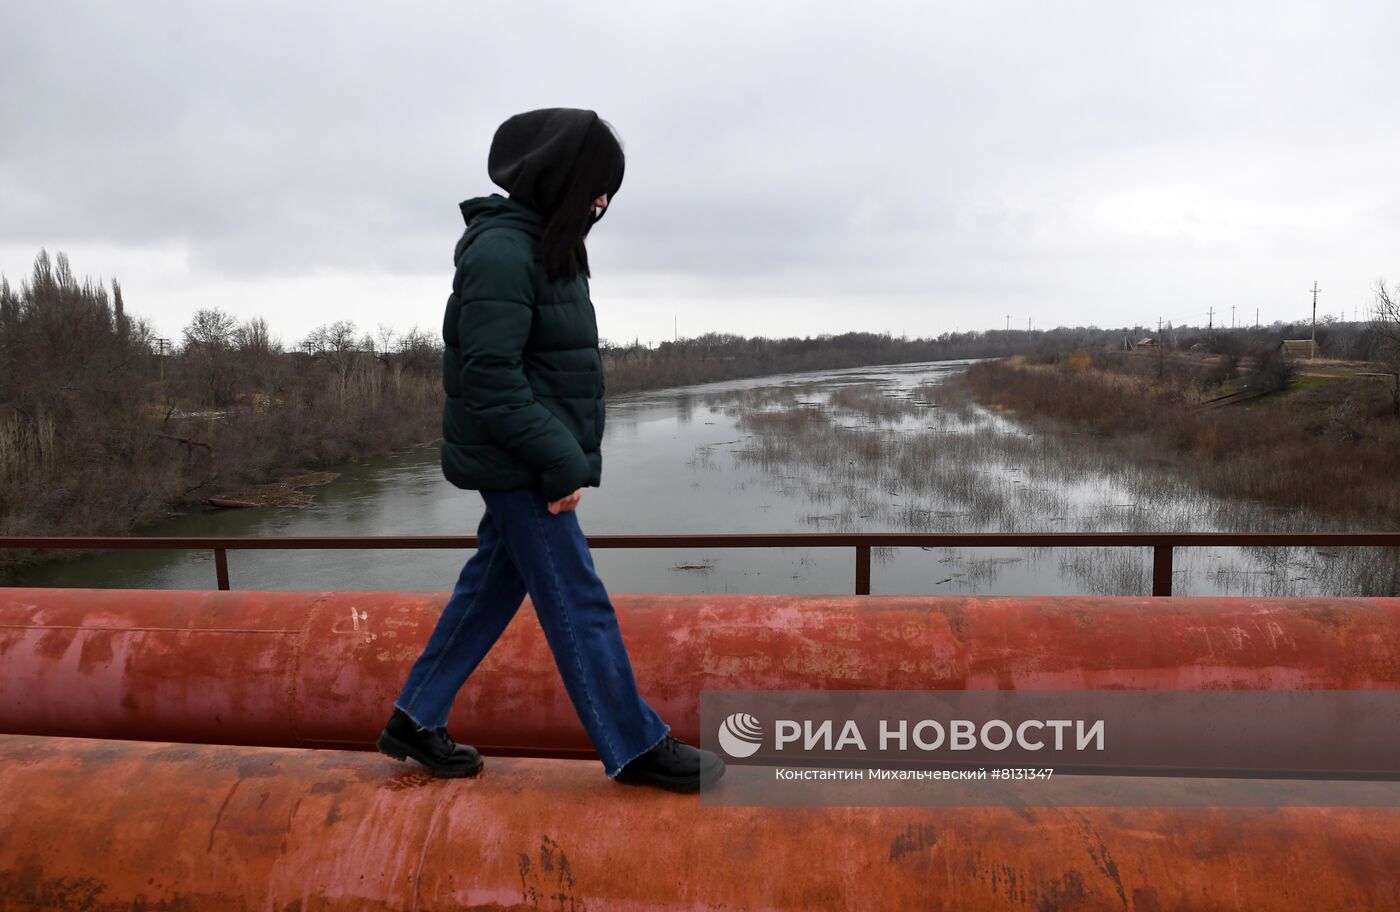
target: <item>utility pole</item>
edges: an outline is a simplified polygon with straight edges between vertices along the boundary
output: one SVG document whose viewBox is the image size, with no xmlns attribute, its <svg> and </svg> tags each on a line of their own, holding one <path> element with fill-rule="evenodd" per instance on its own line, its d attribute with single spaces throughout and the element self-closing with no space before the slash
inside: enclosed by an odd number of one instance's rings
<svg viewBox="0 0 1400 912">
<path fill-rule="evenodd" d="M 1235 327 L 1235 314 L 1236 306 L 1231 304 L 1231 329 L 1233 330 Z"/>
<path fill-rule="evenodd" d="M 1208 309 L 1208 330 L 1213 329 L 1213 307 Z"/>
<path fill-rule="evenodd" d="M 1310 357 L 1316 357 L 1316 315 L 1317 297 L 1319 290 L 1316 280 L 1312 290 L 1313 299 L 1312 328 L 1310 351 Z"/>
<path fill-rule="evenodd" d="M 1162 327 L 1162 319 L 1159 315 L 1159 320 L 1158 333 L 1155 342 L 1155 348 L 1157 356 L 1158 368 L 1158 378 L 1160 382 L 1164 377 L 1165 365 L 1164 356 L 1165 344 L 1161 333 Z"/>
<path fill-rule="evenodd" d="M 155 338 L 157 350 L 159 369 L 159 377 L 162 382 L 165 357 L 169 352 L 171 348 L 171 344 L 169 338 Z"/>
<path fill-rule="evenodd" d="M 1259 308 L 1256 308 L 1256 318 L 1255 329 L 1257 330 L 1259 326 Z"/>
<path fill-rule="evenodd" d="M 1006 329 L 1009 333 L 1009 323 L 1010 317 L 1008 313 L 1006 316 Z"/>
</svg>

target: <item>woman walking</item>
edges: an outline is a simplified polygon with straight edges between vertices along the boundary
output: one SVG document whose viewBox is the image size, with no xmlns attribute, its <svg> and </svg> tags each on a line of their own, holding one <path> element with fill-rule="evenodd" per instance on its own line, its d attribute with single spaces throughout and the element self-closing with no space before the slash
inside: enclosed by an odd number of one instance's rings
<svg viewBox="0 0 1400 912">
<path fill-rule="evenodd" d="M 528 592 L 571 700 L 610 778 L 690 792 L 721 777 L 725 764 L 714 754 L 680 742 L 639 694 L 610 599 L 596 571 L 575 512 L 584 488 L 600 485 L 604 384 L 594 310 L 589 297 L 586 236 L 621 187 L 624 153 L 610 126 L 590 110 L 551 108 L 511 116 L 495 133 L 488 158 L 490 179 L 510 194 L 472 198 L 460 204 L 467 228 L 455 247 L 455 279 L 446 306 L 442 464 L 445 477 L 457 487 L 479 491 L 486 508 L 477 531 L 478 548 L 464 567 L 423 652 L 413 665 L 377 745 L 382 752 L 401 760 L 411 756 L 436 776 L 472 776 L 483 767 L 477 750 L 451 740 L 444 726 L 456 694 L 507 626 Z"/>
</svg>

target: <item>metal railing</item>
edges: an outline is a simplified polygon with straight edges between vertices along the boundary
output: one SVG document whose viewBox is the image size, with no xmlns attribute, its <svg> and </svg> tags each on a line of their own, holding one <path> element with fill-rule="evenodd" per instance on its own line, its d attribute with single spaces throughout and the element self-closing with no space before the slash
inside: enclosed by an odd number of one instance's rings
<svg viewBox="0 0 1400 912">
<path fill-rule="evenodd" d="M 692 534 L 688 535 L 601 535 L 588 537 L 590 548 L 669 549 L 790 548 L 854 548 L 855 594 L 870 595 L 872 548 L 989 547 L 1053 548 L 1102 547 L 1147 547 L 1153 550 L 1152 596 L 1171 596 L 1174 548 L 1222 546 L 1247 547 L 1400 547 L 1400 532 L 1237 533 L 1223 532 L 1142 533 L 1135 532 L 965 533 L 871 533 Z M 134 537 L 0 537 L 0 549 L 131 550 L 213 550 L 219 590 L 230 589 L 227 552 L 242 550 L 354 550 L 475 549 L 476 536 L 260 537 Z"/>
</svg>

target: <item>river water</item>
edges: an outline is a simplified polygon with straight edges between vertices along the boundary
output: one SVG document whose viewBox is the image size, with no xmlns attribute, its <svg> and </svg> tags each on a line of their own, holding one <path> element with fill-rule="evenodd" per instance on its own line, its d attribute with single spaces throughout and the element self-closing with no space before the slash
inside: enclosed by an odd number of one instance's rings
<svg viewBox="0 0 1400 912">
<path fill-rule="evenodd" d="M 585 490 L 578 516 L 588 534 L 849 531 L 998 531 L 1311 530 L 1343 528 L 1336 520 L 1197 491 L 1167 459 L 1131 465 L 1100 444 L 1070 430 L 1028 426 L 971 402 L 956 379 L 968 362 L 938 362 L 775 376 L 630 395 L 608 401 L 602 488 Z M 483 510 L 479 495 L 451 487 L 441 476 L 435 446 L 342 466 L 335 481 L 313 488 L 312 506 L 203 511 L 182 515 L 143 530 L 144 535 L 297 536 L 473 535 Z M 1150 591 L 1151 561 L 1149 549 L 923 549 L 875 550 L 871 591 L 877 594 L 1136 594 Z M 851 549 L 597 551 L 594 560 L 610 590 L 621 592 L 851 593 L 855 581 Z M 1397 594 L 1395 555 L 1380 549 L 1191 549 L 1176 550 L 1174 592 L 1186 595 Z M 442 591 L 449 589 L 469 551 L 236 551 L 228 554 L 233 589 Z M 216 585 L 211 553 L 124 552 L 101 554 L 33 569 L 13 584 L 33 586 L 209 589 Z"/>
</svg>

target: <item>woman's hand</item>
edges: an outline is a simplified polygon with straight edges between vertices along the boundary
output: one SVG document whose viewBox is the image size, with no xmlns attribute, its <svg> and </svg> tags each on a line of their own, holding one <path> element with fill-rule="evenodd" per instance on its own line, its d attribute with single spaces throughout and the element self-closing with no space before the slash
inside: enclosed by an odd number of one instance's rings
<svg viewBox="0 0 1400 912">
<path fill-rule="evenodd" d="M 582 494 L 581 488 L 563 498 L 548 503 L 548 509 L 551 514 L 557 514 L 561 512 L 575 509 L 581 498 Z"/>
</svg>

